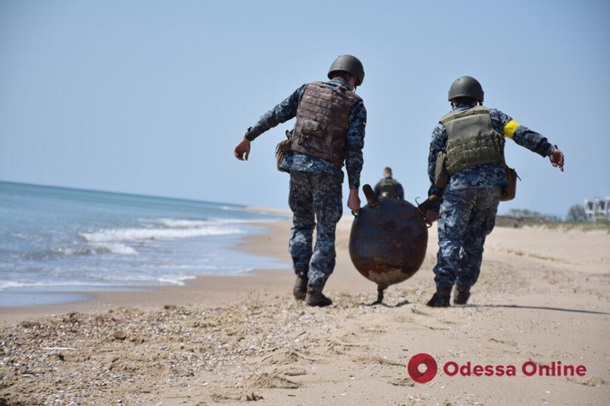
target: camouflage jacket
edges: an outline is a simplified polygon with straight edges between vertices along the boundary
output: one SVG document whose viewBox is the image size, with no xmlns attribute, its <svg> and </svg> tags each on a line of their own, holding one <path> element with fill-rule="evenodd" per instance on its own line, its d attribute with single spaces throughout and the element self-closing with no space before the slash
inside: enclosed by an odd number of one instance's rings
<svg viewBox="0 0 610 406">
<path fill-rule="evenodd" d="M 361 100 L 354 104 L 351 111 L 349 120 L 350 124 L 346 135 L 345 162 L 348 178 L 349 189 L 357 189 L 360 185 L 360 176 L 363 165 L 363 158 L 362 149 L 364 145 L 365 129 L 367 115 L 366 108 Z M 300 100 L 307 85 L 306 83 L 296 90 L 286 99 L 263 115 L 255 125 L 249 128 L 245 136 L 247 140 L 252 141 L 265 132 L 274 127 L 295 117 Z M 343 181 L 343 171 L 334 164 L 319 158 L 297 152 L 291 152 L 286 155 L 281 165 L 282 169 L 307 172 L 326 173 L 338 177 Z M 349 84 L 343 78 L 337 77 L 326 83 L 332 86 L 341 86 L 349 90 Z"/>
</svg>

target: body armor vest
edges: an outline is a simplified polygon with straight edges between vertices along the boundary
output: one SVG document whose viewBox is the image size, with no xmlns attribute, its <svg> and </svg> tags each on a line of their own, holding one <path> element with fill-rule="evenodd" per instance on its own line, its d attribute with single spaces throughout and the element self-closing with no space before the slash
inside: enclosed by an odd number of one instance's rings
<svg viewBox="0 0 610 406">
<path fill-rule="evenodd" d="M 447 174 L 452 175 L 464 169 L 489 164 L 498 164 L 504 162 L 504 147 L 505 141 L 504 136 L 494 130 L 488 108 L 481 106 L 477 106 L 467 110 L 454 111 L 444 116 L 440 121 L 444 126 L 448 134 L 446 164 Z"/>
<path fill-rule="evenodd" d="M 383 196 L 387 197 L 398 198 L 399 196 L 396 189 L 396 181 L 392 179 L 385 179 L 385 178 L 380 181 L 380 188 L 379 186 L 380 195 Z"/>
<path fill-rule="evenodd" d="M 291 150 L 318 157 L 331 162 L 341 168 L 345 158 L 345 138 L 349 125 L 349 118 L 352 106 L 361 98 L 351 91 L 338 87 L 331 87 L 322 82 L 314 82 L 306 86 L 297 110 L 295 127 L 292 137 Z"/>
</svg>

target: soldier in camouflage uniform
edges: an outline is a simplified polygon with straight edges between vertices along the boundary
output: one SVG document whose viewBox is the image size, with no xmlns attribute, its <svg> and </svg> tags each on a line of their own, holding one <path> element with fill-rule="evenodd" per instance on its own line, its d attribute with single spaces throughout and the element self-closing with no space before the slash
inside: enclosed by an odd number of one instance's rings
<svg viewBox="0 0 610 406">
<path fill-rule="evenodd" d="M 396 198 L 404 200 L 404 190 L 401 184 L 395 179 L 393 177 L 392 169 L 389 167 L 385 167 L 383 173 L 383 178 L 378 182 L 374 188 L 375 194 L 380 197 L 387 197 Z"/>
<path fill-rule="evenodd" d="M 296 117 L 295 126 L 291 136 L 290 149 L 279 166 L 290 174 L 289 205 L 293 213 L 293 225 L 289 242 L 289 251 L 292 257 L 294 270 L 297 276 L 293 292 L 296 300 L 304 300 L 309 306 L 329 306 L 333 301 L 322 293 L 325 283 L 335 268 L 335 237 L 336 225 L 342 215 L 342 203 L 343 163 L 346 167 L 350 192 L 346 205 L 354 212 L 361 210 L 358 191 L 363 163 L 363 149 L 367 114 L 362 100 L 354 91 L 364 80 L 364 70 L 360 60 L 350 55 L 341 55 L 332 64 L 328 73 L 329 82 L 315 82 L 303 85 L 282 102 L 263 115 L 257 123 L 247 130 L 244 137 L 235 148 L 234 153 L 239 160 L 247 160 L 250 150 L 250 143 L 263 133 L 279 124 Z M 318 235 L 313 247 L 313 233 L 315 227 Z"/>
<path fill-rule="evenodd" d="M 430 223 L 438 218 L 439 249 L 437 256 L 437 264 L 434 269 L 437 291 L 427 305 L 434 307 L 449 307 L 451 289 L 456 286 L 454 304 L 466 304 L 470 296 L 470 288 L 476 283 L 480 270 L 485 239 L 494 228 L 496 215 L 503 188 L 507 186 L 507 178 L 503 166 L 505 137 L 544 157 L 548 156 L 552 165 L 563 170 L 564 156 L 557 146 L 549 143 L 545 137 L 516 122 L 509 116 L 496 109 L 489 109 L 483 106 L 483 89 L 477 80 L 468 76 L 457 78 L 450 88 L 448 98 L 452 106 L 452 112 L 444 116 L 433 131 L 428 160 L 428 172 L 432 184 L 429 195 L 442 196 L 441 208 L 427 212 L 427 218 Z M 437 155 L 442 151 L 446 151 L 446 166 L 450 181 L 442 188 L 435 186 L 435 174 Z"/>
</svg>

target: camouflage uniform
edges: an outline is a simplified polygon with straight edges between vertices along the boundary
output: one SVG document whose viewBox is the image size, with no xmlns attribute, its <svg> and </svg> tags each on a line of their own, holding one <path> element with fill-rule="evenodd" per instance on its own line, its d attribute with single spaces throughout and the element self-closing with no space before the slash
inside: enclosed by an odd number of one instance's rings
<svg viewBox="0 0 610 406">
<path fill-rule="evenodd" d="M 342 214 L 342 185 L 338 178 L 328 174 L 300 171 L 291 171 L 289 202 L 290 207 L 293 212 L 293 224 L 289 244 L 289 250 L 293 260 L 295 273 L 302 275 L 307 275 L 309 279 L 308 286 L 323 289 L 326 280 L 333 271 L 335 264 L 335 235 L 336 225 Z M 312 250 L 313 232 L 317 220 L 317 234 L 315 249 Z"/>
<path fill-rule="evenodd" d="M 336 225 L 342 215 L 342 185 L 344 177 L 343 171 L 336 165 L 323 159 L 299 152 L 289 152 L 281 163 L 281 167 L 290 173 L 290 185 L 289 204 L 293 214 L 293 224 L 289 245 L 289 250 L 292 257 L 294 270 L 297 275 L 307 275 L 309 279 L 308 287 L 322 289 L 326 280 L 334 270 L 335 262 L 335 235 Z M 367 112 L 361 99 L 351 109 L 345 147 L 345 165 L 347 170 L 349 189 L 358 189 L 360 185 L 360 176 L 363 165 L 362 149 L 364 145 L 365 128 Z M 247 131 L 245 138 L 251 141 L 267 130 L 295 117 L 299 103 L 307 84 L 300 87 L 282 102 L 263 115 L 257 123 Z M 330 86 L 340 86 L 347 90 L 351 89 L 346 80 L 341 77 L 336 77 L 325 83 Z M 317 221 L 317 240 L 313 248 L 313 231 Z"/>
<path fill-rule="evenodd" d="M 452 175 L 449 182 L 442 190 L 432 186 L 429 193 L 444 197 L 440 206 L 438 225 L 439 247 L 437 258 L 437 264 L 434 269 L 437 290 L 453 288 L 454 283 L 460 291 L 466 291 L 475 284 L 479 276 L 485 238 L 493 230 L 502 189 L 507 183 L 505 171 L 500 164 L 488 164 L 464 169 Z M 489 109 L 493 128 L 518 144 L 544 157 L 550 155 L 555 147 L 539 134 L 517 123 L 510 117 L 496 109 Z M 446 148 L 448 136 L 444 126 L 439 123 L 433 131 L 428 161 L 428 174 L 433 185 L 437 154 Z M 459 103 L 453 110 L 464 110 L 472 106 Z"/>
</svg>

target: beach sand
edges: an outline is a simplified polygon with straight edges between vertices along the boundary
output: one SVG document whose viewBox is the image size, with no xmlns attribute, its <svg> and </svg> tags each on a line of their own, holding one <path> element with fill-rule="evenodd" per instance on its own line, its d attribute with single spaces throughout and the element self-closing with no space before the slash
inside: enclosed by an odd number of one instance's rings
<svg viewBox="0 0 610 406">
<path fill-rule="evenodd" d="M 339 226 L 337 240 L 337 266 L 324 291 L 335 301 L 330 308 L 310 308 L 294 300 L 291 291 L 294 278 L 291 270 L 260 270 L 241 277 L 200 277 L 181 287 L 161 287 L 144 291 L 95 293 L 88 301 L 63 305 L 0 309 L 0 405 L 214 405 L 520 405 L 610 405 L 610 236 L 606 232 L 535 228 L 496 228 L 488 239 L 479 283 L 473 288 L 469 305 L 434 310 L 424 305 L 434 291 L 433 273 L 437 244 L 436 229 L 431 227 L 426 260 L 414 278 L 388 288 L 383 306 L 369 306 L 376 297 L 376 286 L 355 271 L 347 253 L 351 216 L 344 216 Z M 287 250 L 290 222 L 282 220 L 270 226 L 267 234 L 249 237 L 238 249 L 278 257 L 289 263 Z M 429 383 L 415 383 L 406 371 L 409 360 L 417 353 L 428 353 L 437 361 L 439 372 Z M 526 362 L 530 370 L 553 364 L 587 368 L 583 376 L 526 376 L 521 369 Z M 473 376 L 476 366 L 515 367 L 517 376 Z M 454 373 L 457 364 L 465 374 L 470 366 L 470 377 Z"/>
</svg>

